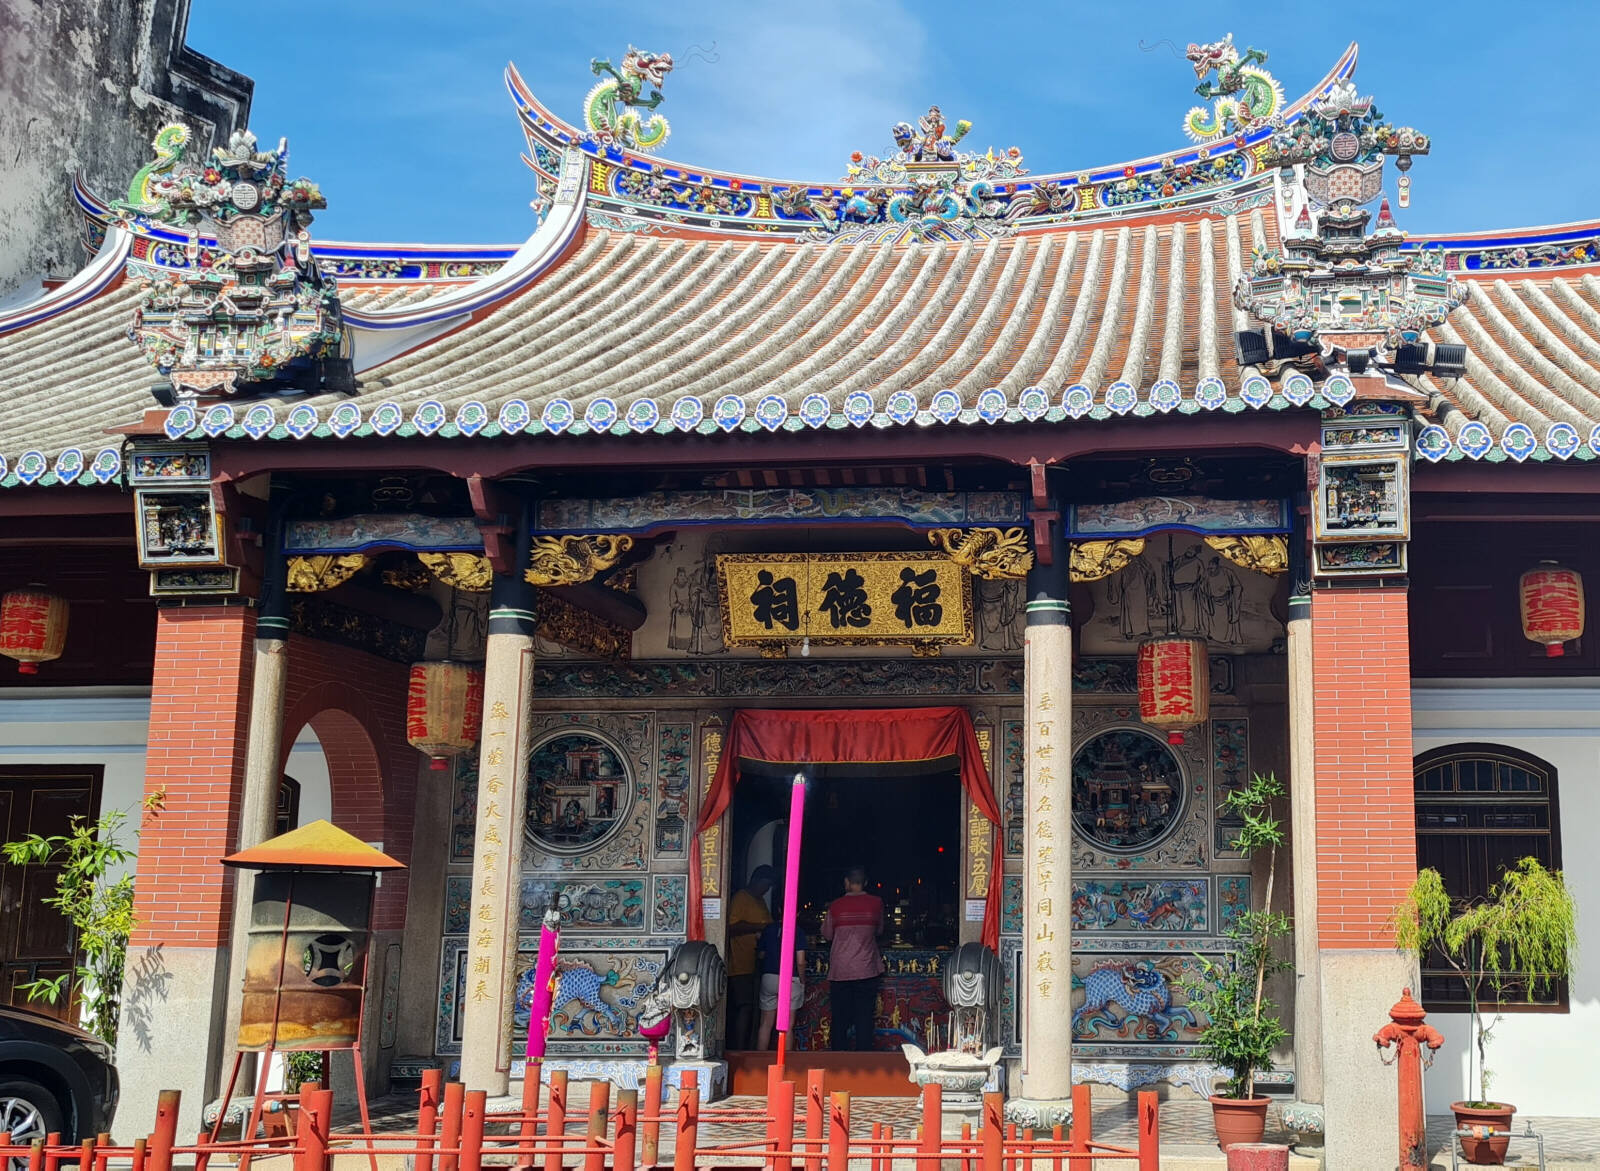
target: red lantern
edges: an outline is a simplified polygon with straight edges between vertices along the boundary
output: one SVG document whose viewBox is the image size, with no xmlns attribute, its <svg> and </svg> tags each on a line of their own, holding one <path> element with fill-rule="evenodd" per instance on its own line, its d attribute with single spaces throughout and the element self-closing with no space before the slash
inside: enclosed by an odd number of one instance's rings
<svg viewBox="0 0 1600 1171">
<path fill-rule="evenodd" d="M 55 660 L 61 656 L 67 631 L 69 604 L 65 599 L 52 595 L 39 585 L 11 591 L 0 600 L 0 653 L 19 661 L 19 673 L 36 674 L 39 662 Z"/>
<path fill-rule="evenodd" d="M 1519 588 L 1522 629 L 1528 639 L 1545 645 L 1548 658 L 1564 656 L 1564 642 L 1580 638 L 1584 629 L 1585 610 L 1582 578 L 1577 572 L 1552 561 L 1542 561 L 1521 576 Z"/>
<path fill-rule="evenodd" d="M 1141 720 L 1146 723 L 1167 730 L 1169 744 L 1184 743 L 1184 730 L 1205 723 L 1209 714 L 1209 677 L 1208 644 L 1204 639 L 1171 637 L 1148 640 L 1139 646 L 1137 660 L 1137 682 Z"/>
<path fill-rule="evenodd" d="M 410 744 L 431 758 L 430 769 L 443 770 L 448 759 L 469 752 L 477 743 L 483 712 L 484 678 L 482 669 L 447 660 L 415 663 L 410 672 L 407 709 L 407 737 Z"/>
</svg>

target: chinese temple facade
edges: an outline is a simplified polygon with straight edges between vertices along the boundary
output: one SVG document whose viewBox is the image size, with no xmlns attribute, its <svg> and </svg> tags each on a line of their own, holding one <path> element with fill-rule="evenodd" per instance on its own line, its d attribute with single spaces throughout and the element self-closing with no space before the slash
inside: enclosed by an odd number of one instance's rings
<svg viewBox="0 0 1600 1171">
<path fill-rule="evenodd" d="M 1433 1106 L 1462 1096 L 1466 1034 L 1459 986 L 1395 951 L 1389 915 L 1422 864 L 1466 898 L 1527 853 L 1565 869 L 1585 916 L 1596 910 L 1600 649 L 1583 624 L 1584 585 L 1600 575 L 1600 224 L 1421 238 L 1397 227 L 1427 135 L 1385 121 L 1354 83 L 1355 46 L 1299 99 L 1227 40 L 1189 49 L 1204 100 L 1184 121 L 1189 146 L 1110 167 L 1036 174 L 1017 148 L 970 149 L 972 130 L 934 107 L 827 183 L 766 180 L 667 161 L 669 58 L 630 50 L 568 121 L 507 70 L 537 190 L 538 229 L 517 248 L 351 245 L 314 238 L 322 192 L 246 131 L 204 156 L 172 127 L 124 194 L 75 189 L 92 257 L 78 275 L 0 313 L 0 651 L 21 663 L 0 688 L 0 784 L 13 835 L 49 819 L 163 799 L 142 821 L 119 1060 L 125 1083 L 215 1098 L 238 1031 L 242 885 L 218 860 L 320 816 L 405 864 L 377 887 L 363 1052 L 378 1085 L 442 1063 L 493 1093 L 519 1079 L 540 916 L 555 896 L 563 933 L 547 1064 L 625 1082 L 643 1068 L 640 1013 L 681 943 L 704 938 L 730 959 L 732 901 L 759 865 L 782 867 L 791 773 L 809 776 L 798 890 L 811 989 L 789 1041 L 799 1053 L 831 1047 L 821 910 L 856 864 L 889 907 L 875 1047 L 945 1047 L 957 1038 L 943 978 L 959 945 L 984 944 L 998 963 L 975 1030 L 1004 1053 L 995 1075 L 1019 1120 L 1060 1118 L 1073 1082 L 1207 1094 L 1216 1080 L 1181 983 L 1231 954 L 1230 926 L 1266 899 L 1294 920 L 1293 971 L 1268 989 L 1293 1035 L 1262 1085 L 1326 1138 L 1334 1167 L 1392 1156 L 1393 1083 L 1369 1040 L 1404 987 L 1417 987 L 1448 1043 L 1428 1081 Z M 1548 1042 L 1600 1039 L 1591 962 L 1498 1027 L 1497 1091 L 1542 1115 L 1595 1112 Z M 1238 851 L 1227 795 L 1268 772 L 1286 784 L 1277 872 Z M 677 1034 L 678 1060 L 718 1065 L 742 1026 L 708 989 L 702 1031 Z M 0 937 L 8 988 L 71 957 Z M 138 1132 L 154 1096 L 133 1092 L 123 1108 Z"/>
</svg>

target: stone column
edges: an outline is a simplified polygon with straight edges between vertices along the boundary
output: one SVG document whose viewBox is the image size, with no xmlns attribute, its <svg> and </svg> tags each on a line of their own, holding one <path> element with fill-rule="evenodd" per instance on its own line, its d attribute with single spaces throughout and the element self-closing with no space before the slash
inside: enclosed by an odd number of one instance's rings
<svg viewBox="0 0 1600 1171">
<path fill-rule="evenodd" d="M 289 610 L 285 560 L 282 550 L 282 517 L 275 512 L 268 531 L 252 658 L 253 669 L 239 829 L 234 848 L 242 851 L 273 836 L 282 774 L 284 712 L 288 665 Z M 223 1039 L 228 1056 L 223 1075 L 226 1079 L 236 1047 L 242 996 L 247 930 L 256 871 L 235 870 L 235 893 L 230 940 L 229 983 Z M 245 1053 L 234 1096 L 252 1095 L 258 1070 L 256 1053 Z"/>
<path fill-rule="evenodd" d="M 1036 549 L 1037 561 L 1026 582 L 1024 669 L 1025 732 L 1024 947 L 1019 1009 L 1022 1014 L 1023 1044 L 1020 1095 L 1007 1103 L 1007 1118 L 1042 1131 L 1069 1119 L 1071 1090 L 1071 819 L 1072 635 L 1068 597 L 1069 565 L 1063 514 L 1051 524 L 1049 545 Z"/>
<path fill-rule="evenodd" d="M 1321 987 L 1318 921 L 1315 756 L 1315 692 L 1312 674 L 1311 588 L 1304 528 L 1299 524 L 1290 539 L 1291 596 L 1289 600 L 1287 630 L 1287 666 L 1291 843 L 1295 970 L 1297 974 L 1293 1034 L 1297 1101 L 1303 1105 L 1322 1103 Z"/>
<path fill-rule="evenodd" d="M 472 882 L 470 945 L 464 1002 L 461 1080 L 468 1088 L 503 1096 L 508 1091 L 510 1062 L 519 1041 L 506 1033 L 514 987 L 514 967 L 520 906 L 521 847 L 525 814 L 534 658 L 534 591 L 524 578 L 529 541 L 526 514 L 518 529 L 514 572 L 494 575 L 486 645 L 484 714 L 479 746 L 479 774 Z"/>
</svg>

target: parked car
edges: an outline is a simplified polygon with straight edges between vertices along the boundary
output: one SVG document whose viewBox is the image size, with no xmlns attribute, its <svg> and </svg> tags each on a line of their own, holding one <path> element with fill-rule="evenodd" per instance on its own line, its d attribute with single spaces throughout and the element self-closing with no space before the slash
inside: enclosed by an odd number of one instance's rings
<svg viewBox="0 0 1600 1171">
<path fill-rule="evenodd" d="M 8 1136 L 10 1145 L 26 1145 L 49 1134 L 60 1133 L 64 1142 L 76 1142 L 109 1130 L 119 1096 L 119 1083 L 111 1047 L 94 1035 L 50 1017 L 22 1009 L 0 1006 L 0 1135 Z"/>
</svg>

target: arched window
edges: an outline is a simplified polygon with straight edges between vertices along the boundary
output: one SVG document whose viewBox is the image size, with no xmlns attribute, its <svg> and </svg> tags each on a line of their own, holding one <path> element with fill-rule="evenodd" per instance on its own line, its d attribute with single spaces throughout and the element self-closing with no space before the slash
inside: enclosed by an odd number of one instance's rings
<svg viewBox="0 0 1600 1171">
<path fill-rule="evenodd" d="M 1447 892 L 1461 903 L 1484 897 L 1503 869 L 1530 855 L 1549 868 L 1560 868 L 1556 769 L 1529 754 L 1502 745 L 1460 744 L 1429 750 L 1413 761 L 1418 868 L 1431 867 L 1440 872 Z M 1464 981 L 1438 956 L 1425 959 L 1422 975 L 1422 1001 L 1429 1010 L 1454 1011 L 1468 1008 Z M 1522 993 L 1501 1008 L 1565 1009 L 1567 993 L 1565 980 L 1552 987 L 1538 989 L 1531 1007 Z"/>
</svg>

